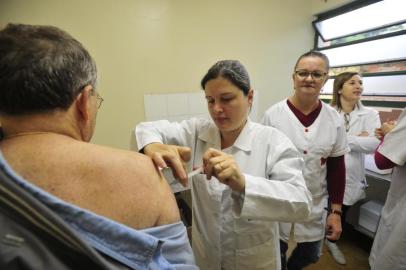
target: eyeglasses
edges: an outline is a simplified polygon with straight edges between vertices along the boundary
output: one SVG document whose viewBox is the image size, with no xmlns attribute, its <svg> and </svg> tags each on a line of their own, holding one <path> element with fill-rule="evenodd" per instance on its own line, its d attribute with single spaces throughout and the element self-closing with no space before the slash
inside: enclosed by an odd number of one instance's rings
<svg viewBox="0 0 406 270">
<path fill-rule="evenodd" d="M 303 80 L 305 80 L 310 75 L 313 80 L 318 81 L 322 80 L 328 74 L 325 72 L 318 71 L 310 72 L 306 70 L 296 70 L 295 73 L 297 77 Z"/>
<path fill-rule="evenodd" d="M 96 95 L 97 103 L 97 108 L 99 109 L 100 108 L 102 103 L 104 100 L 98 93 L 96 93 L 97 97 Z"/>
<path fill-rule="evenodd" d="M 350 115 L 349 113 L 345 113 L 344 116 L 344 125 L 347 133 L 349 131 L 350 125 Z"/>
</svg>

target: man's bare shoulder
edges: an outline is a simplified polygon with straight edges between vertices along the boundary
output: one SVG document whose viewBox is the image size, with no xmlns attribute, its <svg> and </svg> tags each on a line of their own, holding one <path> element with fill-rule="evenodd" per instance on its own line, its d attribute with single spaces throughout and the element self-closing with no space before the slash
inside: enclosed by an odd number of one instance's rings
<svg viewBox="0 0 406 270">
<path fill-rule="evenodd" d="M 101 165 L 108 164 L 115 165 L 115 167 L 110 169 L 117 170 L 122 170 L 139 175 L 149 176 L 153 177 L 158 175 L 157 169 L 155 168 L 151 159 L 145 155 L 132 151 L 125 150 L 119 149 L 103 146 L 95 145 L 91 145 L 93 155 L 97 155 L 98 159 L 97 163 L 101 163 Z"/>
<path fill-rule="evenodd" d="M 159 209 L 159 216 L 157 220 L 157 225 L 172 223 L 179 221 L 179 213 L 174 196 L 168 184 L 158 169 L 154 165 L 150 158 L 142 154 L 136 152 L 95 145 L 91 145 L 92 150 L 90 151 L 97 160 L 94 164 L 105 179 L 103 180 L 111 183 L 115 183 L 117 189 L 121 194 L 131 198 L 140 205 L 144 205 L 142 208 L 146 210 L 149 209 L 154 210 Z"/>
</svg>

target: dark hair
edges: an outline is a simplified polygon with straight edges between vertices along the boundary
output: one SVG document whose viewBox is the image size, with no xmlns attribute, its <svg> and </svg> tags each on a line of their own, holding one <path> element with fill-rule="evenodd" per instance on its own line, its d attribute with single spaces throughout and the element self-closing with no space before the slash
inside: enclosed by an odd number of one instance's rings
<svg viewBox="0 0 406 270">
<path fill-rule="evenodd" d="M 343 87 L 344 83 L 351 79 L 354 75 L 357 75 L 362 76 L 357 72 L 344 72 L 340 74 L 336 76 L 336 77 L 333 84 L 333 95 L 332 99 L 330 103 L 331 106 L 336 106 L 340 111 L 342 108 L 341 101 L 339 97 L 340 97 L 341 94 L 339 92 Z"/>
<path fill-rule="evenodd" d="M 239 61 L 235 60 L 222 60 L 214 64 L 208 71 L 206 75 L 202 78 L 201 85 L 202 89 L 204 89 L 206 84 L 209 80 L 215 79 L 221 77 L 228 80 L 242 91 L 246 97 L 251 89 L 249 76 L 247 71 L 243 65 Z"/>
<path fill-rule="evenodd" d="M 8 24 L 0 33 L 0 113 L 12 115 L 51 111 L 57 109 L 66 110 L 86 85 L 91 85 L 96 88 L 97 74 L 95 62 L 82 44 L 65 32 L 55 27 L 49 26 L 38 26 L 18 24 Z"/>
<path fill-rule="evenodd" d="M 318 51 L 314 50 L 310 50 L 299 57 L 294 67 L 294 71 L 296 71 L 296 69 L 300 60 L 306 57 L 318 57 L 324 60 L 325 64 L 326 64 L 327 72 L 328 73 L 330 67 L 329 65 L 329 61 L 328 57 L 324 54 Z"/>
</svg>

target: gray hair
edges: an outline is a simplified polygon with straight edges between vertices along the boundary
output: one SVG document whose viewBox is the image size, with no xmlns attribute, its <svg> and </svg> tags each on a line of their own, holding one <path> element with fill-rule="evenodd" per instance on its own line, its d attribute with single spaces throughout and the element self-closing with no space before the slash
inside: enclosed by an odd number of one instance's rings
<svg viewBox="0 0 406 270">
<path fill-rule="evenodd" d="M 82 44 L 67 33 L 53 26 L 40 26 L 17 24 L 8 24 L 0 33 L 0 113 L 15 115 L 56 110 L 60 109 L 64 110 L 68 109 L 75 99 L 81 92 L 85 86 L 90 85 L 96 88 L 97 80 L 97 71 L 95 62 Z"/>
</svg>

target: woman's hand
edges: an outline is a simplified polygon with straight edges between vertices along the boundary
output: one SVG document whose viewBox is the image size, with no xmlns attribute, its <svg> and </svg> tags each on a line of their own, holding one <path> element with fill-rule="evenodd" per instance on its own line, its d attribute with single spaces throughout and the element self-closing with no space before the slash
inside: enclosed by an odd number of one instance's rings
<svg viewBox="0 0 406 270">
<path fill-rule="evenodd" d="M 187 185 L 186 163 L 190 160 L 191 154 L 191 149 L 188 147 L 184 147 L 173 145 L 168 145 L 160 143 L 153 143 L 146 145 L 143 149 L 144 153 L 151 158 L 156 166 L 160 169 L 170 167 L 172 170 L 173 176 L 180 181 L 182 185 L 186 187 Z"/>
<path fill-rule="evenodd" d="M 383 123 L 381 127 L 376 129 L 375 130 L 375 135 L 378 139 L 382 140 L 383 137 L 393 129 L 396 125 L 396 121 L 390 121 Z"/>
<path fill-rule="evenodd" d="M 386 122 L 382 124 L 381 129 L 384 135 L 388 134 L 396 125 L 396 122 L 394 121 L 388 121 L 390 122 Z"/>
<path fill-rule="evenodd" d="M 366 131 L 362 131 L 362 132 L 358 134 L 358 136 L 363 137 L 368 137 L 369 135 L 370 134 Z"/>
<path fill-rule="evenodd" d="M 339 240 L 340 237 L 342 232 L 341 223 L 341 218 L 339 215 L 332 213 L 331 213 L 327 216 L 326 227 L 326 238 L 332 241 L 336 241 Z"/>
<path fill-rule="evenodd" d="M 380 140 L 382 140 L 383 136 L 384 138 L 383 130 L 382 132 L 381 128 L 376 128 L 374 132 L 375 137 Z"/>
<path fill-rule="evenodd" d="M 222 183 L 228 185 L 231 189 L 235 191 L 244 192 L 245 188 L 245 176 L 241 172 L 237 164 L 232 155 L 229 155 L 221 151 L 211 148 L 204 153 L 203 160 L 204 171 L 209 181 L 213 175 Z"/>
</svg>

